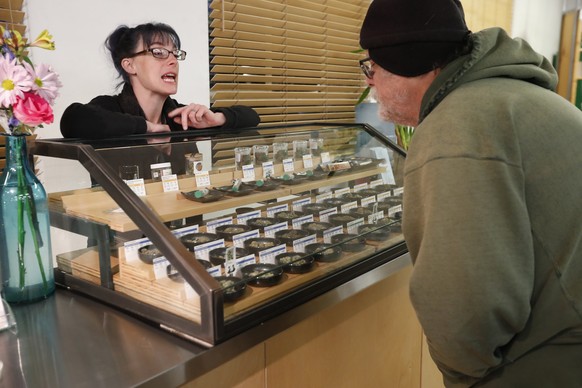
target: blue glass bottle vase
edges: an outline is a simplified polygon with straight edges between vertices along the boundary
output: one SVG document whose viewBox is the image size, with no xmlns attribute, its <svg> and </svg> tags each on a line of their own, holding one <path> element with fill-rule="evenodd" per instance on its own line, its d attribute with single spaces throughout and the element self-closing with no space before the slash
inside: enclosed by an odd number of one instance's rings
<svg viewBox="0 0 582 388">
<path fill-rule="evenodd" d="M 50 236 L 50 226 L 48 204 L 46 191 L 31 168 L 27 149 L 26 136 L 6 136 L 6 165 L 0 178 L 0 276 L 1 280 L 0 289 L 5 300 L 10 303 L 28 303 L 43 299 L 54 293 L 55 288 Z"/>
</svg>

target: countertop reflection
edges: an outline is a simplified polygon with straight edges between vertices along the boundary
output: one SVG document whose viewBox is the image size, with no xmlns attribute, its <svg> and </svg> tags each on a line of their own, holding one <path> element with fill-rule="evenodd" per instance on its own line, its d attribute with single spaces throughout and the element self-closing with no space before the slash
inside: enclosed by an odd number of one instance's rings
<svg viewBox="0 0 582 388">
<path fill-rule="evenodd" d="M 0 379 L 0 387 L 125 387 L 139 385 L 147 380 L 194 358 L 207 349 L 174 336 L 122 312 L 86 297 L 59 288 L 55 295 L 44 301 L 22 306 L 12 306 L 17 324 L 17 334 L 10 331 L 0 332 L 0 360 L 5 364 Z"/>
</svg>

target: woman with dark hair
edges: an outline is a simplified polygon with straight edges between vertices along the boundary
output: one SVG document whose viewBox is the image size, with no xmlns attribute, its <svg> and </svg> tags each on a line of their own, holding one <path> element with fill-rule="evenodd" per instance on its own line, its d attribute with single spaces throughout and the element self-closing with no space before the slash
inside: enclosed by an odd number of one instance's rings
<svg viewBox="0 0 582 388">
<path fill-rule="evenodd" d="M 113 63 L 122 80 L 119 86 L 124 85 L 121 93 L 114 96 L 107 95 L 97 96 L 87 104 L 73 103 L 65 111 L 61 119 L 61 132 L 64 137 L 99 139 L 137 134 L 153 133 L 205 128 L 243 128 L 256 126 L 259 122 L 259 116 L 252 108 L 244 106 L 210 109 L 204 105 L 192 103 L 187 105 L 181 104 L 169 97 L 177 92 L 179 75 L 179 61 L 186 59 L 186 52 L 181 49 L 180 38 L 172 27 L 162 23 L 146 23 L 134 27 L 120 26 L 106 39 L 106 46 L 110 52 Z"/>
</svg>

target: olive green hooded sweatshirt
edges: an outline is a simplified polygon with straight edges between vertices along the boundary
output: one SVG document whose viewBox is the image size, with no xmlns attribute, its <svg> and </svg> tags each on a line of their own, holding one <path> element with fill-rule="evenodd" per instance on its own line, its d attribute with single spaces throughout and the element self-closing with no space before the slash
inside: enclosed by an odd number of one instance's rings
<svg viewBox="0 0 582 388">
<path fill-rule="evenodd" d="M 582 387 L 582 112 L 554 92 L 558 78 L 551 64 L 522 40 L 509 38 L 502 29 L 492 28 L 472 35 L 474 45 L 471 53 L 452 62 L 440 72 L 422 100 L 421 119 L 410 145 L 405 167 L 403 230 L 414 264 L 410 288 L 411 299 L 428 340 L 431 355 L 442 372 L 447 387 L 560 387 Z"/>
</svg>

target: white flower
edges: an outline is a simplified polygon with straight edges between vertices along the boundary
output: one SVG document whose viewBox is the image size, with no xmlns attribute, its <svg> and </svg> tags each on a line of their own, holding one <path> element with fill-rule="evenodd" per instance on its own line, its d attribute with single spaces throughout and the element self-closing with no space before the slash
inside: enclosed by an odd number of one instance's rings
<svg viewBox="0 0 582 388">
<path fill-rule="evenodd" d="M 25 91 L 30 91 L 33 83 L 33 79 L 27 70 L 20 64 L 16 58 L 10 60 L 10 56 L 8 54 L 3 57 L 0 57 L 0 106 L 7 108 L 16 102 L 17 97 L 23 98 Z"/>
<path fill-rule="evenodd" d="M 40 64 L 35 68 L 25 62 L 23 64 L 33 79 L 32 90 L 47 101 L 51 106 L 58 95 L 59 95 L 58 90 L 62 85 L 59 78 L 58 74 L 54 72 L 52 66 L 45 64 Z"/>
</svg>

